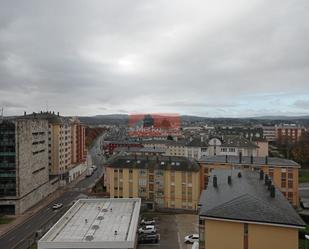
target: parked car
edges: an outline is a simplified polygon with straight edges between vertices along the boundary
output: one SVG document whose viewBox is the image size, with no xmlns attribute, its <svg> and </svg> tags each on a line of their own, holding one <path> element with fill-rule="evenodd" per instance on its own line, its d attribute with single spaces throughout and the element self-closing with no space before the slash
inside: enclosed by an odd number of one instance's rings
<svg viewBox="0 0 309 249">
<path fill-rule="evenodd" d="M 138 243 L 142 244 L 151 243 L 158 243 L 159 239 L 159 235 L 157 234 L 141 234 L 138 239 Z"/>
<path fill-rule="evenodd" d="M 142 234 L 154 234 L 156 233 L 156 229 L 155 226 L 151 225 L 149 225 L 139 228 L 138 232 Z"/>
<path fill-rule="evenodd" d="M 186 243 L 190 243 L 199 242 L 199 234 L 189 234 L 191 235 L 187 235 L 184 239 L 185 244 Z"/>
<path fill-rule="evenodd" d="M 54 204 L 53 204 L 52 208 L 55 210 L 63 207 L 63 204 L 61 203 L 56 203 Z"/>
<path fill-rule="evenodd" d="M 156 223 L 154 219 L 143 219 L 142 218 L 141 223 L 142 226 L 151 225 L 155 225 L 155 223 Z"/>
<path fill-rule="evenodd" d="M 86 173 L 86 177 L 90 177 L 93 173 L 93 168 L 91 167 L 89 168 L 88 168 Z"/>
</svg>

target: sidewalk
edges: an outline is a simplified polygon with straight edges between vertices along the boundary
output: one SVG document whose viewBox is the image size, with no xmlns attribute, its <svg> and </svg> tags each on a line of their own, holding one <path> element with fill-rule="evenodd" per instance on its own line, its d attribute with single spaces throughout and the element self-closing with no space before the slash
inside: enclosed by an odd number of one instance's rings
<svg viewBox="0 0 309 249">
<path fill-rule="evenodd" d="M 56 191 L 52 193 L 39 202 L 29 209 L 24 213 L 20 215 L 13 216 L 9 216 L 16 218 L 11 223 L 7 224 L 1 224 L 0 227 L 0 237 L 2 236 L 19 225 L 22 224 L 27 220 L 32 217 L 32 216 L 43 208 L 47 206 L 60 196 L 67 190 L 72 188 L 80 181 L 85 178 L 85 172 L 82 174 L 76 179 L 74 181 L 63 187 L 59 187 Z"/>
</svg>

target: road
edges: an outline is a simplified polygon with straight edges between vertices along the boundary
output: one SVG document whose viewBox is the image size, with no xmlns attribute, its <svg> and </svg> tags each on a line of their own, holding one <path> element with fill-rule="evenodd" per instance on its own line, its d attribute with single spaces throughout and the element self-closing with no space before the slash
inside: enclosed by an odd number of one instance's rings
<svg viewBox="0 0 309 249">
<path fill-rule="evenodd" d="M 34 238 L 36 232 L 41 229 L 45 232 L 67 211 L 74 201 L 79 195 L 84 194 L 84 190 L 93 185 L 99 179 L 102 172 L 102 160 L 104 160 L 103 156 L 100 152 L 100 145 L 104 137 L 102 136 L 97 140 L 92 148 L 89 152 L 92 158 L 93 164 L 97 166 L 97 170 L 91 177 L 87 177 L 79 182 L 72 188 L 67 189 L 67 191 L 62 194 L 52 203 L 43 208 L 28 219 L 23 223 L 19 225 L 1 237 L 0 238 L 0 248 L 7 249 L 13 249 L 26 248 L 31 245 L 30 238 Z M 52 208 L 53 203 L 63 203 L 63 207 L 59 210 L 55 211 Z"/>
</svg>

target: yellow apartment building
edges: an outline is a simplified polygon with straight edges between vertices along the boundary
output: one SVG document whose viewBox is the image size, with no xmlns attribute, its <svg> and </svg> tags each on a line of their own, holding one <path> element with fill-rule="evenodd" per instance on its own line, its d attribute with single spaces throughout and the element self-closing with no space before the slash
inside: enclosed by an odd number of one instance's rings
<svg viewBox="0 0 309 249">
<path fill-rule="evenodd" d="M 265 175 L 256 171 L 231 169 L 215 169 L 210 179 L 207 189 L 202 191 L 199 207 L 199 233 L 200 237 L 199 246 L 200 249 L 221 249 L 225 248 L 234 249 L 295 249 L 299 248 L 298 246 L 298 230 L 304 228 L 305 224 L 290 204 L 282 194 L 272 183 L 269 189 L 265 186 Z"/>
<path fill-rule="evenodd" d="M 169 208 L 176 209 L 197 210 L 197 206 L 199 199 L 200 192 L 199 179 L 199 164 L 184 157 L 166 156 L 116 155 L 106 163 L 105 180 L 105 184 L 111 197 L 116 198 L 140 198 L 156 208 Z"/>
<path fill-rule="evenodd" d="M 207 188 L 208 183 L 208 179 L 213 169 L 260 169 L 271 178 L 275 185 L 282 193 L 294 207 L 299 207 L 299 190 L 298 192 L 299 184 L 299 173 L 300 165 L 293 161 L 274 157 L 253 157 L 243 156 L 239 156 L 219 156 L 203 157 L 199 160 L 200 168 L 200 181 L 201 191 Z"/>
<path fill-rule="evenodd" d="M 50 115 L 48 119 L 49 123 L 49 166 L 51 175 L 59 175 L 63 178 L 65 178 L 65 175 L 72 165 L 71 162 L 72 161 L 71 156 L 72 149 L 71 148 L 71 124 L 69 120 L 63 117 L 55 115 Z"/>
</svg>

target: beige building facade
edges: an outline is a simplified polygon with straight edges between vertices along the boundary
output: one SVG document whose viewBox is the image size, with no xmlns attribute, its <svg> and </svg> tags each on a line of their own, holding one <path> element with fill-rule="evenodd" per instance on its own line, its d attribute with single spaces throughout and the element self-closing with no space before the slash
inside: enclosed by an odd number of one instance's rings
<svg viewBox="0 0 309 249">
<path fill-rule="evenodd" d="M 122 198 L 140 198 L 146 202 L 153 203 L 155 208 L 166 208 L 179 209 L 196 210 L 200 192 L 199 187 L 199 168 L 198 164 L 183 157 L 176 157 L 158 156 L 154 157 L 130 156 L 118 156 L 114 159 L 106 164 L 105 184 L 111 197 Z"/>
</svg>

